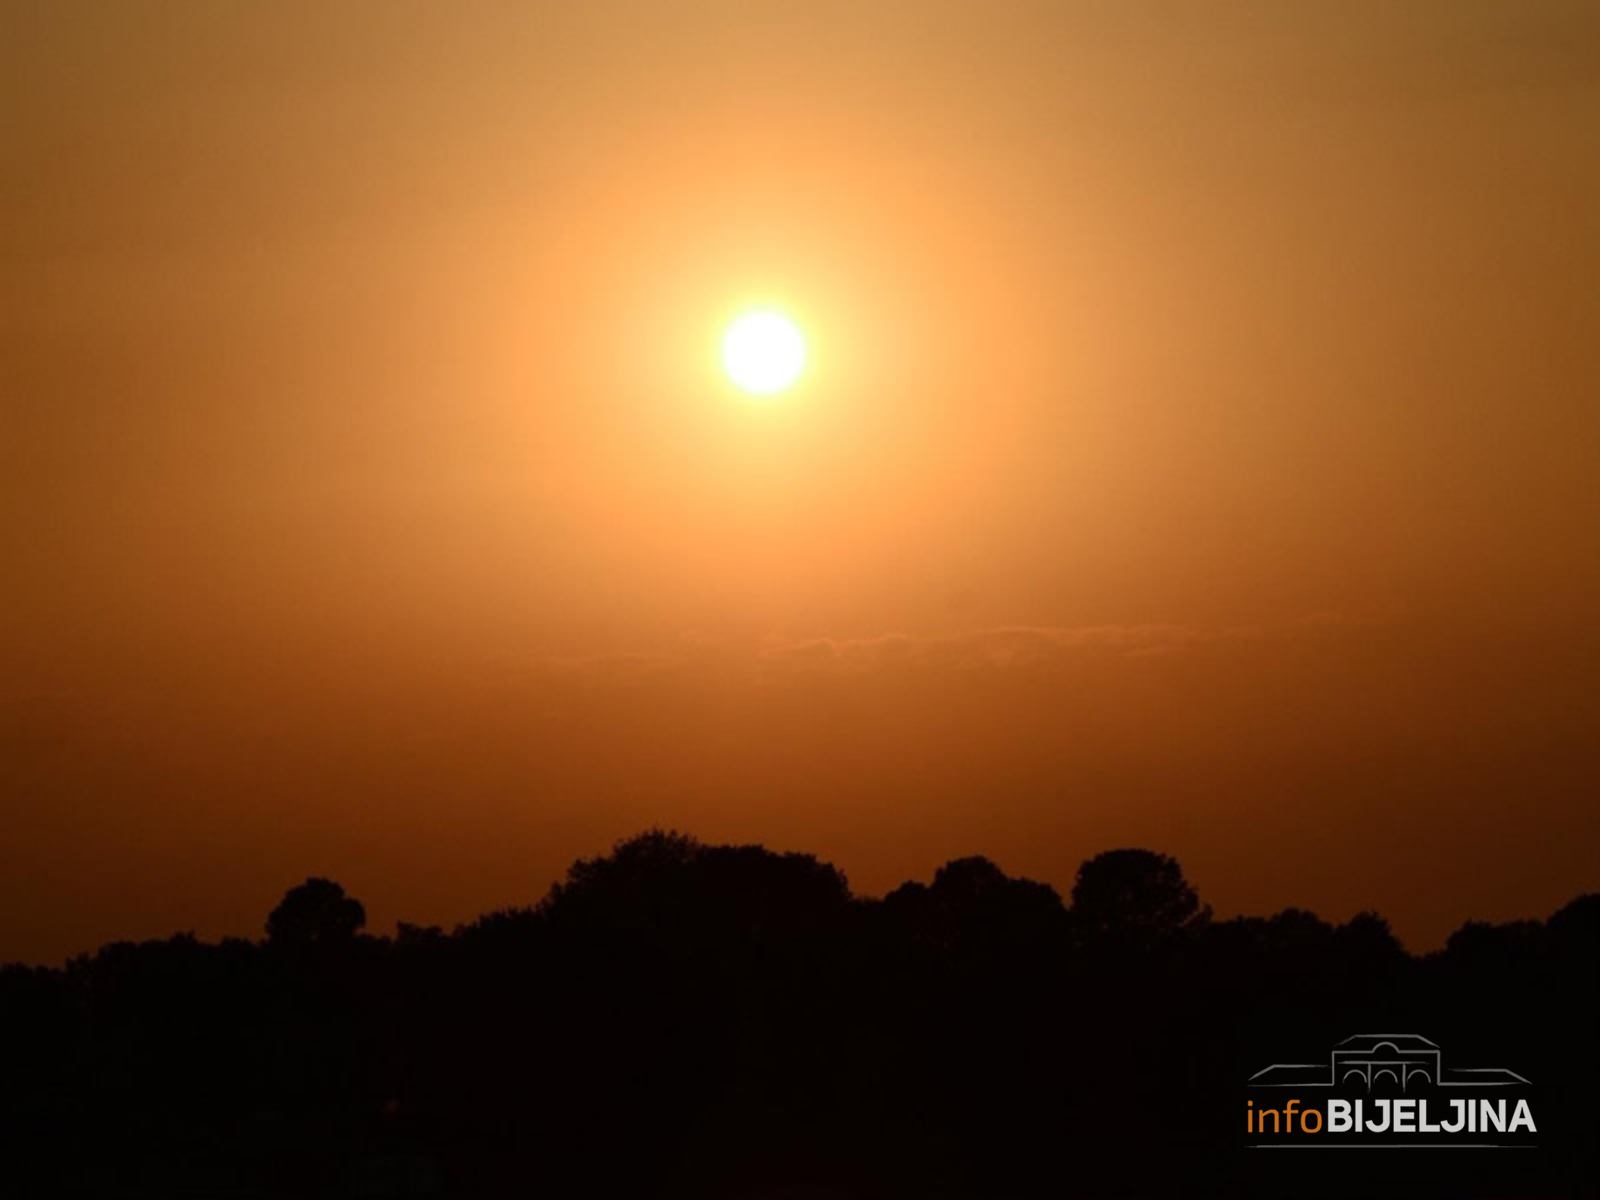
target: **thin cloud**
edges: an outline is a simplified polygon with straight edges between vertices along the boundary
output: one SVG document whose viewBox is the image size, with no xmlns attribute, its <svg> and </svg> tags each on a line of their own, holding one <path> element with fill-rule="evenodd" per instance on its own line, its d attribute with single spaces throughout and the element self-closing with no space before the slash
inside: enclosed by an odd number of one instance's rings
<svg viewBox="0 0 1600 1200">
<path fill-rule="evenodd" d="M 1343 630 L 1391 623 L 1398 614 L 1358 615 L 1323 612 L 1284 622 L 1231 625 L 1191 623 L 1102 624 L 1079 626 L 1003 626 L 928 636 L 896 631 L 856 638 L 811 637 L 794 639 L 773 635 L 754 643 L 690 637 L 659 651 L 550 658 L 539 661 L 538 675 L 584 682 L 642 683 L 684 673 L 771 682 L 787 677 L 868 675 L 887 671 L 996 672 L 1042 669 L 1090 656 L 1136 659 L 1183 654 L 1208 646 L 1332 636 Z"/>
</svg>

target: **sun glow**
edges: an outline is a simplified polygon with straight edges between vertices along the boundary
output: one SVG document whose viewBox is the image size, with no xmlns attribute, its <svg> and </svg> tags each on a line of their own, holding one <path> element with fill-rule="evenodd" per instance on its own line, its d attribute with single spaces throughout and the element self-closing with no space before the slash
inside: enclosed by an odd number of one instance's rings
<svg viewBox="0 0 1600 1200">
<path fill-rule="evenodd" d="M 728 376 L 742 391 L 757 396 L 769 396 L 785 390 L 795 383 L 805 366 L 806 350 L 804 337 L 799 328 L 790 318 L 775 310 L 755 310 L 741 315 L 729 327 L 722 340 L 722 362 Z"/>
</svg>

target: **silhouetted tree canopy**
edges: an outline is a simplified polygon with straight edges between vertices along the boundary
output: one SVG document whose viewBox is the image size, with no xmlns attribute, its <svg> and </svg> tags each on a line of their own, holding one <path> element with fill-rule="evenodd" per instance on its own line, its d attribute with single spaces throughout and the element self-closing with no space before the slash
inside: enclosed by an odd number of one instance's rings
<svg viewBox="0 0 1600 1200">
<path fill-rule="evenodd" d="M 1209 907 L 1202 909 L 1198 896 L 1185 880 L 1179 864 L 1171 857 L 1140 849 L 1116 849 L 1098 854 L 1080 867 L 1071 897 L 1073 918 L 1080 932 L 1092 936 L 1113 934 L 1128 937 L 1174 934 L 1210 919 Z"/>
<path fill-rule="evenodd" d="M 1108 851 L 1082 864 L 1068 906 L 1049 884 L 1011 876 L 986 857 L 959 858 L 877 900 L 853 896 L 839 870 L 813 857 L 652 829 L 574 867 L 545 895 L 451 931 L 401 922 L 392 938 L 364 936 L 365 910 L 335 882 L 315 877 L 291 889 L 266 920 L 267 940 L 117 942 L 56 969 L 0 966 L 0 1187 L 5 1195 L 558 1196 L 983 1198 L 1193 1194 L 1259 1197 L 1371 1194 L 1572 1196 L 1594 1181 L 1588 1136 L 1600 1119 L 1588 1080 L 1597 1051 L 1600 896 L 1579 897 L 1544 922 L 1467 923 L 1435 954 L 1408 955 L 1380 915 L 1366 911 L 1337 926 L 1301 909 L 1214 921 L 1173 858 L 1139 848 Z M 1288 1176 L 1240 1152 L 1235 1100 L 1246 1075 L 1287 1055 L 1316 1056 L 1359 1029 L 1417 1029 L 1463 1060 L 1509 1065 L 1537 1081 L 1542 1143 L 1537 1156 L 1374 1164 L 1339 1160 Z"/>
<path fill-rule="evenodd" d="M 1031 950 L 1049 954 L 1059 946 L 1067 914 L 1058 894 L 1048 884 L 1010 877 L 986 857 L 969 857 L 951 861 L 936 871 L 931 885 L 908 882 L 884 898 L 884 909 L 908 928 L 916 939 L 959 964 L 987 960 Z"/>
<path fill-rule="evenodd" d="M 267 919 L 266 930 L 269 942 L 286 945 L 334 944 L 351 941 L 366 924 L 365 909 L 360 902 L 346 895 L 341 885 L 324 878 L 308 878 L 305 882 L 289 890 Z"/>
<path fill-rule="evenodd" d="M 663 937 L 710 935 L 748 938 L 798 934 L 845 911 L 851 900 L 844 874 L 806 854 L 778 854 L 759 846 L 709 846 L 677 831 L 653 830 L 618 843 L 609 855 L 575 862 L 564 882 L 557 883 L 540 909 L 554 923 L 581 923 L 648 932 Z"/>
</svg>

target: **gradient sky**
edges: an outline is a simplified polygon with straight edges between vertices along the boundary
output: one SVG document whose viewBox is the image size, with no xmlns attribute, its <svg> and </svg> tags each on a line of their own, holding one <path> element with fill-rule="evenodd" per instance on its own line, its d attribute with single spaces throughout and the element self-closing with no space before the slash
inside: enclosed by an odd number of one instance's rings
<svg viewBox="0 0 1600 1200">
<path fill-rule="evenodd" d="M 114 938 L 254 933 L 285 887 L 327 873 L 367 903 L 374 924 L 451 922 L 540 896 L 571 860 L 654 823 L 825 855 L 870 894 L 971 852 L 1065 889 L 1085 856 L 1128 843 L 1173 853 L 1221 915 L 1305 905 L 1333 920 L 1375 906 L 1413 948 L 1431 948 L 1464 919 L 1542 916 L 1600 877 L 1600 9 L 1582 0 L 1248 3 L 658 3 L 0 3 L 0 959 L 54 960 Z M 753 404 L 719 379 L 716 335 L 749 302 L 783 305 L 811 337 L 811 370 L 792 394 Z"/>
</svg>

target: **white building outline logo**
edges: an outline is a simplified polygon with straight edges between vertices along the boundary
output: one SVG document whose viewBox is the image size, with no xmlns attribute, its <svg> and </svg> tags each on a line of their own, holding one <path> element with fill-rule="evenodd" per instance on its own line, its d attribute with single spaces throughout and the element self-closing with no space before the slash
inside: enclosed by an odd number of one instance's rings
<svg viewBox="0 0 1600 1200">
<path fill-rule="evenodd" d="M 1394 1089 L 1403 1092 L 1426 1086 L 1449 1087 L 1484 1087 L 1530 1085 L 1530 1080 L 1506 1068 L 1447 1068 L 1442 1065 L 1440 1048 L 1435 1042 L 1416 1034 L 1355 1034 L 1334 1045 L 1327 1063 L 1275 1063 L 1249 1076 L 1248 1087 L 1360 1087 L 1365 1091 Z"/>
</svg>

